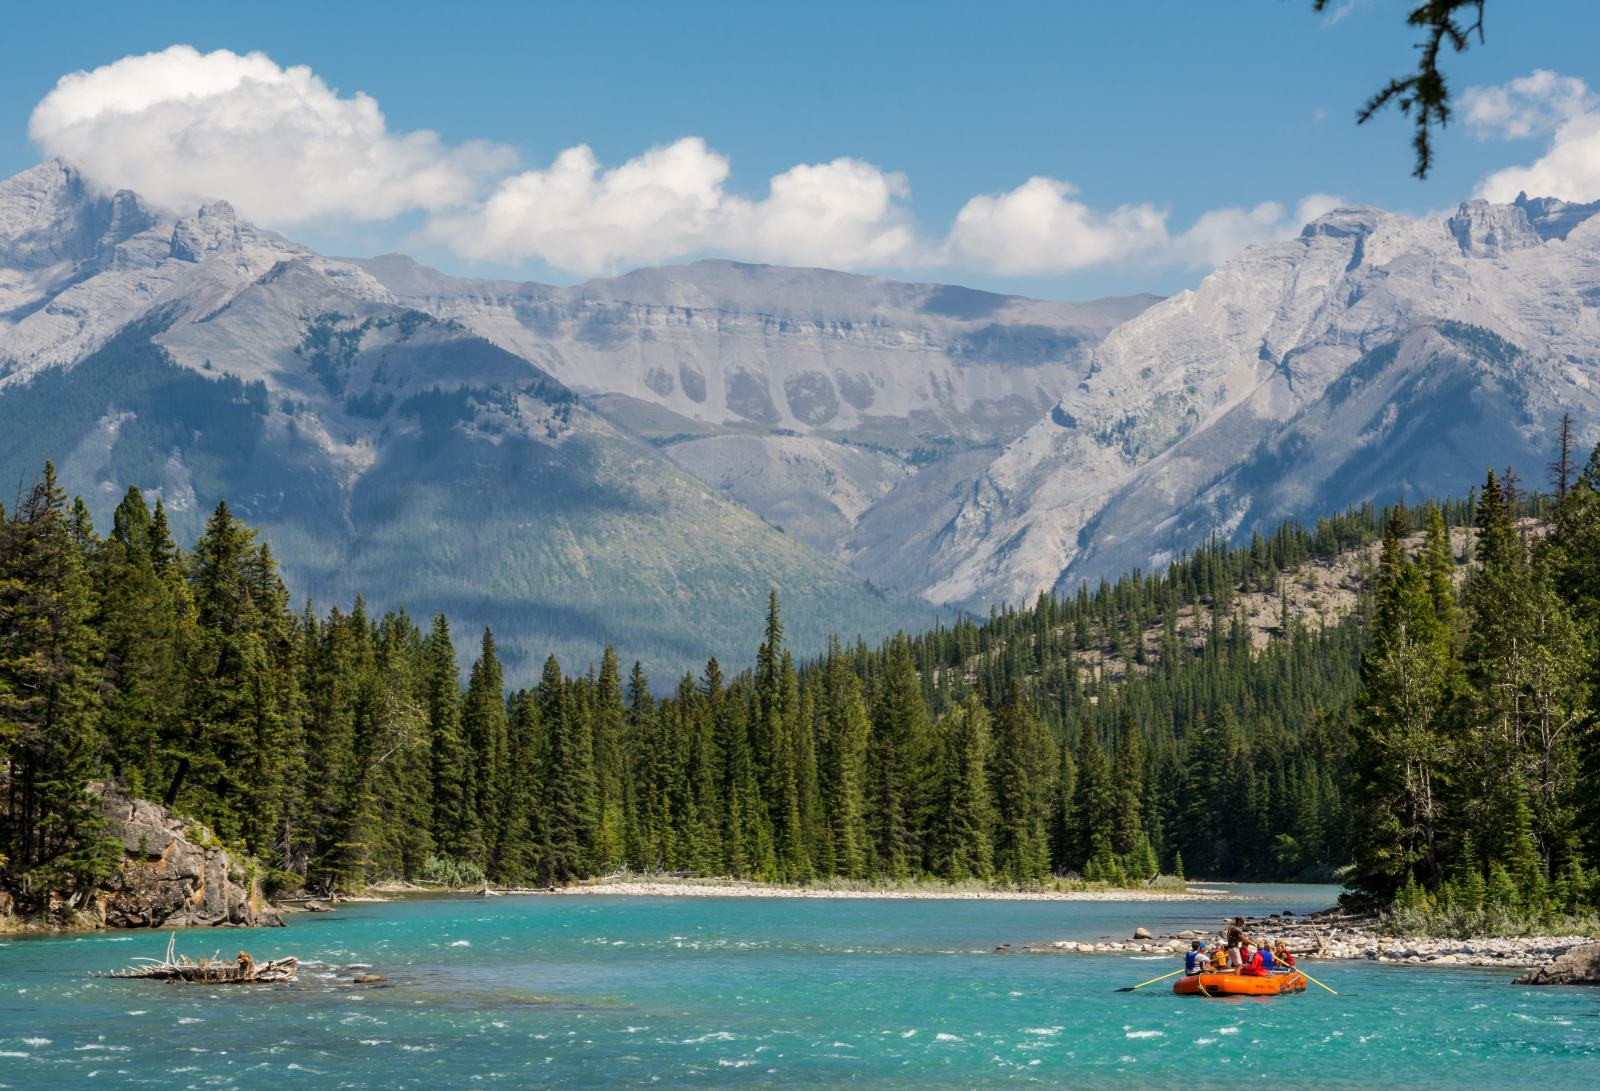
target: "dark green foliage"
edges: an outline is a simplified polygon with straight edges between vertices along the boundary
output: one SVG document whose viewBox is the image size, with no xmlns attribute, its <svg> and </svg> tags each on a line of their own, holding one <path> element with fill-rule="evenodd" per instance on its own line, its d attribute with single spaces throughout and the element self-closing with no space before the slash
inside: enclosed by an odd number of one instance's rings
<svg viewBox="0 0 1600 1091">
<path fill-rule="evenodd" d="M 5 756 L 6 808 L 0 819 L 0 859 L 27 891 L 77 885 L 105 874 L 116 861 L 116 845 L 107 845 L 87 784 L 100 768 L 98 646 L 92 623 L 95 601 L 84 554 L 94 543 L 75 540 L 64 495 L 56 483 L 54 467 L 47 464 L 43 480 L 28 491 L 8 520 L 0 521 L 0 755 Z"/>
<path fill-rule="evenodd" d="M 1595 471 L 1600 455 L 1575 482 L 1563 451 L 1546 534 L 1534 534 L 1525 518 L 1528 506 L 1510 477 L 1489 472 L 1475 506 L 1475 561 L 1458 600 L 1451 588 L 1449 555 L 1442 518 L 1430 511 L 1422 547 L 1409 557 L 1400 545 L 1401 526 L 1391 528 L 1383 548 L 1371 647 L 1363 669 L 1363 715 L 1356 734 L 1360 761 L 1354 795 L 1353 887 L 1360 901 L 1392 905 L 1401 923 L 1438 919 L 1460 929 L 1481 930 L 1552 919 L 1596 904 L 1594 793 L 1585 789 L 1585 775 L 1597 767 L 1592 705 L 1598 657 L 1591 575 L 1597 559 Z"/>
<path fill-rule="evenodd" d="M 796 663 L 774 593 L 752 668 L 730 678 L 715 659 L 658 698 L 638 662 L 624 681 L 615 651 L 577 677 L 548 657 L 538 686 L 508 694 L 494 639 L 486 630 L 464 690 L 443 614 L 425 636 L 404 613 L 290 611 L 270 551 L 221 504 L 188 554 L 173 545 L 163 508 L 129 492 L 105 541 L 48 477 L 0 527 L 0 734 L 7 774 L 2 832 L 10 885 L 73 886 L 107 866 L 86 785 L 105 774 L 161 796 L 311 888 L 353 888 L 381 878 L 561 883 L 623 868 L 796 881 L 938 879 L 1032 885 L 1059 874 L 1116 883 L 1145 881 L 1161 869 L 1220 879 L 1332 878 L 1344 865 L 1357 895 L 1410 913 L 1547 914 L 1593 905 L 1600 806 L 1581 786 L 1600 769 L 1590 707 L 1600 672 L 1600 453 L 1580 475 L 1565 469 L 1559 503 L 1521 495 L 1496 474 L 1467 503 L 1352 510 L 1306 529 L 1292 523 L 1237 548 L 1215 540 L 1156 574 L 1139 574 L 872 647 L 831 642 L 821 660 Z M 1292 570 L 1383 539 L 1355 613 L 1312 625 L 1282 604 L 1259 619 Z"/>
</svg>

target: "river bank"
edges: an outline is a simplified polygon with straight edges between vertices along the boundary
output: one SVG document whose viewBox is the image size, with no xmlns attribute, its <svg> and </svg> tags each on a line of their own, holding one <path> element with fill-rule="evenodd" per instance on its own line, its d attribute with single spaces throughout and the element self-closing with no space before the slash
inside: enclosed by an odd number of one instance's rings
<svg viewBox="0 0 1600 1091">
<path fill-rule="evenodd" d="M 909 883 L 892 885 L 846 884 L 788 885 L 720 879 L 613 878 L 538 891 L 516 892 L 571 896 L 703 897 L 846 899 L 915 899 L 948 900 L 1156 902 L 1209 900 L 1225 896 L 1225 890 L 1199 887 L 1167 888 L 1130 888 L 1096 887 L 1016 890 L 986 886 L 961 887 L 944 884 Z"/>
<path fill-rule="evenodd" d="M 1303 915 L 1283 914 L 1245 918 L 1244 930 L 1255 942 L 1285 943 L 1298 960 L 1361 960 L 1392 964 L 1445 967 L 1452 966 L 1522 968 L 1544 966 L 1575 948 L 1596 942 L 1591 935 L 1549 935 L 1467 938 L 1399 936 L 1383 932 L 1375 918 L 1352 915 L 1337 909 Z M 1170 955 L 1179 958 L 1196 938 L 1208 944 L 1222 939 L 1229 921 L 1219 920 L 1214 931 L 1186 930 L 1168 934 L 1134 934 L 1129 940 L 1063 940 L 1001 947 L 997 950 L 1045 953 Z"/>
</svg>

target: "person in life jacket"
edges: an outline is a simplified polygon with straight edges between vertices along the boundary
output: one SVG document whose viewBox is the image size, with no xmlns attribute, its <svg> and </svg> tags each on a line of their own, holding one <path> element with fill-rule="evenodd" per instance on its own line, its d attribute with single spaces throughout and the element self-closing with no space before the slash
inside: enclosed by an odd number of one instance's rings
<svg viewBox="0 0 1600 1091">
<path fill-rule="evenodd" d="M 1267 972 L 1264 968 L 1260 950 L 1256 948 L 1250 943 L 1246 941 L 1241 950 L 1241 956 L 1242 964 L 1240 970 L 1241 974 L 1253 976 L 1262 976 Z"/>
<path fill-rule="evenodd" d="M 1229 967 L 1228 949 L 1223 944 L 1219 943 L 1214 946 L 1210 956 L 1211 969 L 1215 972 L 1225 972 Z"/>
<path fill-rule="evenodd" d="M 1191 942 L 1191 948 L 1185 957 L 1185 971 L 1187 975 L 1192 976 L 1205 972 L 1207 959 L 1201 942 L 1196 940 Z"/>
<path fill-rule="evenodd" d="M 1288 949 L 1284 942 L 1280 940 L 1276 945 L 1274 952 L 1276 964 L 1284 969 L 1292 969 L 1295 965 L 1295 960 L 1293 955 Z"/>
<path fill-rule="evenodd" d="M 1271 974 L 1275 968 L 1275 960 L 1272 948 L 1268 945 L 1262 945 L 1257 951 L 1255 958 L 1260 965 L 1262 974 Z"/>
</svg>

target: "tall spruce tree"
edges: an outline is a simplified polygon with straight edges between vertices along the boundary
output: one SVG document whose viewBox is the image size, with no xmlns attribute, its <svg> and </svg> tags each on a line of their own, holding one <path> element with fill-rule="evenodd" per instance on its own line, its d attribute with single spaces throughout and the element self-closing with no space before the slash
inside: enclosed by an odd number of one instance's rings
<svg viewBox="0 0 1600 1091">
<path fill-rule="evenodd" d="M 481 639 L 480 654 L 472 666 L 461 714 L 462 733 L 467 742 L 474 771 L 472 809 L 483 829 L 486 854 L 483 867 L 492 874 L 497 870 L 502 838 L 505 832 L 504 813 L 510 786 L 507 709 L 502 667 L 497 655 L 492 632 L 486 628 Z"/>
<path fill-rule="evenodd" d="M 0 752 L 6 760 L 7 805 L 0 828 L 0 852 L 27 890 L 78 886 L 110 872 L 117 858 L 116 846 L 109 842 L 87 785 L 100 771 L 97 640 L 91 625 L 95 606 L 82 544 L 75 539 L 65 495 L 57 483 L 53 464 L 46 463 L 43 479 L 28 491 L 10 518 L 0 522 Z"/>
</svg>

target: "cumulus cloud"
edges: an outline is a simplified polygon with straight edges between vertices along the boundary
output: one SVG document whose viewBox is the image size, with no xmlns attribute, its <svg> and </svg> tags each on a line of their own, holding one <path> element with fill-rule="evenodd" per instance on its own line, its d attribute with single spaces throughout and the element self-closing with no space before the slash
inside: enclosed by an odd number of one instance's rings
<svg viewBox="0 0 1600 1091">
<path fill-rule="evenodd" d="M 1539 69 L 1528 75 L 1495 87 L 1472 87 L 1463 92 L 1459 108 L 1467 123 L 1480 139 L 1521 139 L 1555 132 L 1562 124 L 1593 104 L 1587 86 L 1582 79 L 1562 76 L 1550 70 Z"/>
<path fill-rule="evenodd" d="M 380 221 L 408 211 L 443 209 L 474 198 L 486 176 L 510 170 L 516 159 L 507 149 L 480 141 L 450 148 L 431 132 L 390 133 L 377 102 L 363 92 L 343 97 L 305 66 L 282 67 L 262 53 L 200 52 L 183 44 L 159 52 L 127 57 L 101 67 L 64 76 L 32 112 L 28 133 L 45 153 L 74 163 L 91 183 L 105 189 L 132 188 L 159 205 L 182 209 L 212 198 L 226 198 L 249 216 L 270 224 L 288 226 L 327 217 Z"/>
<path fill-rule="evenodd" d="M 1480 139 L 1518 139 L 1548 135 L 1546 150 L 1533 163 L 1495 171 L 1479 183 L 1478 194 L 1494 201 L 1511 201 L 1519 192 L 1583 202 L 1600 199 L 1600 102 L 1583 80 L 1540 69 L 1497 87 L 1469 88 L 1462 96 L 1462 111 Z"/>
<path fill-rule="evenodd" d="M 947 243 L 948 253 L 957 261 L 1005 274 L 1037 274 L 1069 271 L 1120 260 L 1161 248 L 1167 242 L 1166 213 L 1148 204 L 1124 205 L 1108 213 L 1099 213 L 1075 198 L 1076 189 L 1068 183 L 1047 177 L 1035 177 L 1014 189 L 1003 193 L 973 197 L 958 212 Z"/>
<path fill-rule="evenodd" d="M 1206 211 L 1187 230 L 1174 234 L 1167 229 L 1168 213 L 1149 204 L 1125 205 L 1101 214 L 1077 199 L 1075 188 L 1059 180 L 1036 177 L 1009 192 L 972 198 L 958 213 L 944 251 L 948 260 L 1005 274 L 1045 275 L 1067 273 L 1093 266 L 1128 261 L 1210 267 L 1226 262 L 1248 246 L 1293 236 L 1307 222 L 1341 204 L 1338 198 L 1315 193 L 1301 200 L 1292 214 L 1279 202 L 1264 202 L 1250 209 L 1227 207 Z"/>
<path fill-rule="evenodd" d="M 1278 202 L 1263 202 L 1250 209 L 1222 208 L 1204 212 L 1192 226 L 1174 240 L 1171 249 L 1173 255 L 1191 266 L 1212 267 L 1223 264 L 1249 246 L 1270 242 L 1293 236 L 1307 223 L 1343 204 L 1338 197 L 1319 193 L 1306 196 L 1299 201 L 1292 213 Z"/>
<path fill-rule="evenodd" d="M 754 201 L 726 191 L 730 162 L 699 138 L 689 137 L 650 151 L 605 170 L 587 145 L 564 150 L 548 168 L 529 170 L 503 180 L 478 208 L 433 219 L 428 236 L 468 258 L 499 261 L 541 260 L 574 273 L 593 274 L 631 264 L 668 261 L 716 249 L 762 260 L 852 266 L 891 266 L 909 259 L 915 246 L 915 233 L 902 201 L 909 195 L 904 177 L 852 159 L 796 166 L 770 179 L 768 196 Z"/>
<path fill-rule="evenodd" d="M 470 260 L 511 264 L 537 262 L 586 276 L 710 254 L 780 263 L 867 269 L 930 270 L 951 267 L 1009 275 L 1054 275 L 1114 264 L 1214 266 L 1244 247 L 1293 234 L 1304 220 L 1331 206 L 1332 198 L 1308 197 L 1293 214 L 1277 202 L 1208 211 L 1181 233 L 1169 228 L 1169 211 L 1148 203 L 1124 203 L 1106 211 L 1093 207 L 1065 180 L 1036 176 L 1009 190 L 971 197 L 945 230 L 921 230 L 911 213 L 907 178 L 854 157 L 796 165 L 770 178 L 763 194 L 747 195 L 730 187 L 731 162 L 699 137 L 685 137 L 614 165 L 603 165 L 586 144 L 563 150 L 548 165 L 518 172 L 514 152 L 486 141 L 449 146 L 434 132 L 391 132 L 377 102 L 365 93 L 341 94 L 305 66 L 283 66 L 261 53 L 209 52 L 177 45 L 63 77 L 33 111 L 28 132 L 45 153 L 71 161 L 100 189 L 134 188 L 154 203 L 183 211 L 212 198 L 226 198 L 252 219 L 283 228 L 320 220 L 385 221 L 406 213 L 424 213 L 423 237 Z M 1534 100 L 1556 102 L 1566 81 L 1535 72 L 1535 83 L 1474 99 L 1482 125 L 1508 127 Z"/>
</svg>

